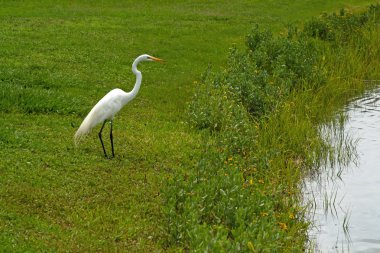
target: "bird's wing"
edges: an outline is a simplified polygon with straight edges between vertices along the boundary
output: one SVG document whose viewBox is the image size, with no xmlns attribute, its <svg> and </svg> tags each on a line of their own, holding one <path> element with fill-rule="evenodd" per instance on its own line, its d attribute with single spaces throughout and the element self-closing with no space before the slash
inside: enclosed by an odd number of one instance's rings
<svg viewBox="0 0 380 253">
<path fill-rule="evenodd" d="M 74 137 L 76 142 L 80 140 L 81 137 L 86 135 L 97 125 L 102 122 L 106 120 L 111 120 L 117 112 L 121 109 L 122 105 L 122 90 L 118 89 L 114 89 L 105 95 L 92 109 L 85 118 L 81 124 Z"/>
</svg>

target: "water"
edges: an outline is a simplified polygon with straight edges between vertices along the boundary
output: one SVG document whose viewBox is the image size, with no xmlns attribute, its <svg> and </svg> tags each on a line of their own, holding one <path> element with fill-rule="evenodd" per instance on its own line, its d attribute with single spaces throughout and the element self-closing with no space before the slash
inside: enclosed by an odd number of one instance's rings
<svg viewBox="0 0 380 253">
<path fill-rule="evenodd" d="M 307 183 L 306 190 L 307 199 L 313 199 L 315 227 L 309 232 L 311 239 L 315 242 L 316 252 L 364 252 L 369 253 L 380 252 L 380 88 L 366 94 L 361 98 L 351 103 L 347 108 L 348 119 L 344 124 L 343 134 L 355 140 L 355 148 L 358 158 L 341 168 L 328 168 L 320 179 Z"/>
</svg>

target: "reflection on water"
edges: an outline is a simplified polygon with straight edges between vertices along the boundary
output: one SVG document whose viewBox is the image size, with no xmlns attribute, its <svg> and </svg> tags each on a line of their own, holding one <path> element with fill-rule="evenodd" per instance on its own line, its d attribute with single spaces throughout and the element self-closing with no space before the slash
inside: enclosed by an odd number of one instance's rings
<svg viewBox="0 0 380 253">
<path fill-rule="evenodd" d="M 335 173 L 335 177 L 326 176 L 316 182 L 308 182 L 306 188 L 307 199 L 314 199 L 315 217 L 315 226 L 310 233 L 311 239 L 316 242 L 317 252 L 380 252 L 380 88 L 368 93 L 362 98 L 351 103 L 347 108 L 348 119 L 344 127 L 344 134 L 348 135 L 357 140 L 356 145 L 357 161 L 350 163 L 341 170 L 332 169 Z"/>
</svg>

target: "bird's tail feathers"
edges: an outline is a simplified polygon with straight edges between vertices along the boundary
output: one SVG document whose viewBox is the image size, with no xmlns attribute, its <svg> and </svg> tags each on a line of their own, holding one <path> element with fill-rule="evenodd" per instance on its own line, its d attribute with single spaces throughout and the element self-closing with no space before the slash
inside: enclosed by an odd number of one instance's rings
<svg viewBox="0 0 380 253">
<path fill-rule="evenodd" d="M 76 146 L 79 144 L 82 139 L 88 135 L 93 127 L 92 122 L 92 114 L 91 111 L 83 121 L 74 136 L 74 142 Z"/>
<path fill-rule="evenodd" d="M 75 134 L 74 137 L 74 142 L 75 146 L 78 146 L 83 139 L 85 138 L 88 133 L 83 132 L 78 130 Z"/>
</svg>

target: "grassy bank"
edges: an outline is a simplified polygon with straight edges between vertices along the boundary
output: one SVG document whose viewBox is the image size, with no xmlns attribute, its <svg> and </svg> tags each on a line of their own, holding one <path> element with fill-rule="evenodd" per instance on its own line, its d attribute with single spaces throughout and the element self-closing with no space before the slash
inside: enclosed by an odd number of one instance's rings
<svg viewBox="0 0 380 253">
<path fill-rule="evenodd" d="M 371 87 L 366 80 L 379 79 L 380 5 L 375 5 L 364 12 L 353 14 L 342 9 L 338 14 L 326 14 L 304 23 L 302 27 L 290 27 L 286 34 L 278 36 L 256 26 L 247 37 L 245 50 L 231 49 L 226 69 L 216 73 L 206 72 L 189 106 L 189 124 L 204 133 L 204 150 L 198 165 L 192 170 L 179 172 L 172 179 L 166 206 L 166 210 L 172 242 L 198 252 L 303 252 L 307 250 L 307 232 L 309 224 L 305 216 L 308 210 L 302 205 L 301 182 L 307 175 L 319 173 L 319 165 L 336 152 L 329 143 L 325 142 L 320 130 L 322 124 L 340 124 L 339 110 L 352 99 Z"/>
<path fill-rule="evenodd" d="M 260 27 L 269 27 L 277 33 L 288 23 L 308 20 L 324 11 L 329 12 L 348 5 L 353 11 L 372 1 L 351 0 L 331 3 L 300 1 L 180 1 L 137 1 L 43 1 L 1 1 L 0 16 L 0 115 L 0 250 L 5 251 L 103 251 L 150 252 L 184 249 L 199 244 L 191 244 L 184 238 L 168 237 L 166 232 L 186 224 L 179 221 L 174 225 L 166 221 L 167 209 L 162 213 L 163 203 L 172 194 L 189 194 L 181 190 L 185 184 L 181 183 L 176 187 L 161 191 L 167 183 L 175 181 L 176 173 L 189 171 L 178 178 L 194 178 L 193 173 L 211 173 L 206 170 L 195 169 L 199 162 L 219 164 L 222 158 L 233 178 L 225 177 L 223 183 L 243 185 L 239 168 L 244 163 L 247 177 L 245 185 L 251 187 L 249 192 L 260 192 L 257 202 L 246 202 L 245 207 L 257 206 L 259 226 L 251 230 L 261 232 L 259 243 L 287 228 L 300 236 L 306 225 L 297 221 L 293 227 L 287 222 L 299 210 L 287 209 L 289 205 L 273 200 L 269 205 L 280 206 L 277 213 L 268 212 L 270 206 L 261 206 L 261 200 L 268 200 L 267 193 L 289 192 L 293 197 L 296 191 L 288 188 L 293 182 L 291 169 L 287 178 L 270 180 L 269 175 L 278 170 L 263 170 L 262 163 L 268 168 L 281 163 L 273 158 L 281 147 L 288 143 L 285 137 L 277 137 L 282 128 L 270 128 L 275 132 L 264 131 L 269 123 L 282 115 L 280 110 L 297 110 L 297 106 L 291 103 L 281 105 L 267 121 L 256 120 L 253 128 L 249 124 L 240 135 L 249 134 L 255 137 L 255 146 L 250 146 L 250 140 L 244 143 L 235 143 L 232 151 L 220 149 L 222 139 L 216 139 L 203 130 L 190 129 L 186 122 L 186 103 L 191 101 L 193 92 L 199 88 L 200 76 L 210 62 L 217 70 L 228 61 L 228 48 L 235 43 L 239 49 L 244 46 L 244 35 L 250 31 L 254 23 L 260 23 Z M 167 65 L 141 64 L 143 83 L 139 96 L 118 114 L 114 127 L 116 159 L 105 160 L 95 132 L 76 150 L 72 138 L 81 121 L 97 100 L 112 88 L 131 89 L 135 79 L 130 70 L 130 65 L 135 57 L 144 52 L 167 60 Z M 253 147 L 269 147 L 276 138 L 286 142 L 269 152 L 254 153 Z M 206 225 L 191 231 L 193 237 L 213 239 Z M 232 121 L 234 115 L 240 115 L 243 123 L 252 121 L 238 108 L 227 120 Z M 242 247 L 261 248 L 253 241 L 248 240 Z M 235 129 L 231 128 L 224 137 L 229 141 L 233 138 Z M 236 204 L 241 201 L 240 191 L 234 191 Z M 303 159 L 295 157 L 292 166 L 297 167 Z M 223 187 L 215 191 L 229 197 Z M 222 238 L 229 231 L 221 229 L 218 235 Z M 239 146 L 247 147 L 246 154 L 239 152 Z M 211 141 L 203 143 L 204 134 Z M 296 93 L 288 95 L 298 101 Z M 320 97 L 322 103 L 333 103 Z M 208 192 L 215 193 L 211 183 Z M 252 162 L 244 157 L 257 157 Z M 300 244 L 305 236 L 301 236 L 296 243 Z M 198 210 L 200 206 L 192 206 L 190 210 Z M 297 119 L 291 116 L 282 120 Z M 213 154 L 204 153 L 205 148 Z M 280 181 L 283 189 L 277 188 Z"/>
</svg>

